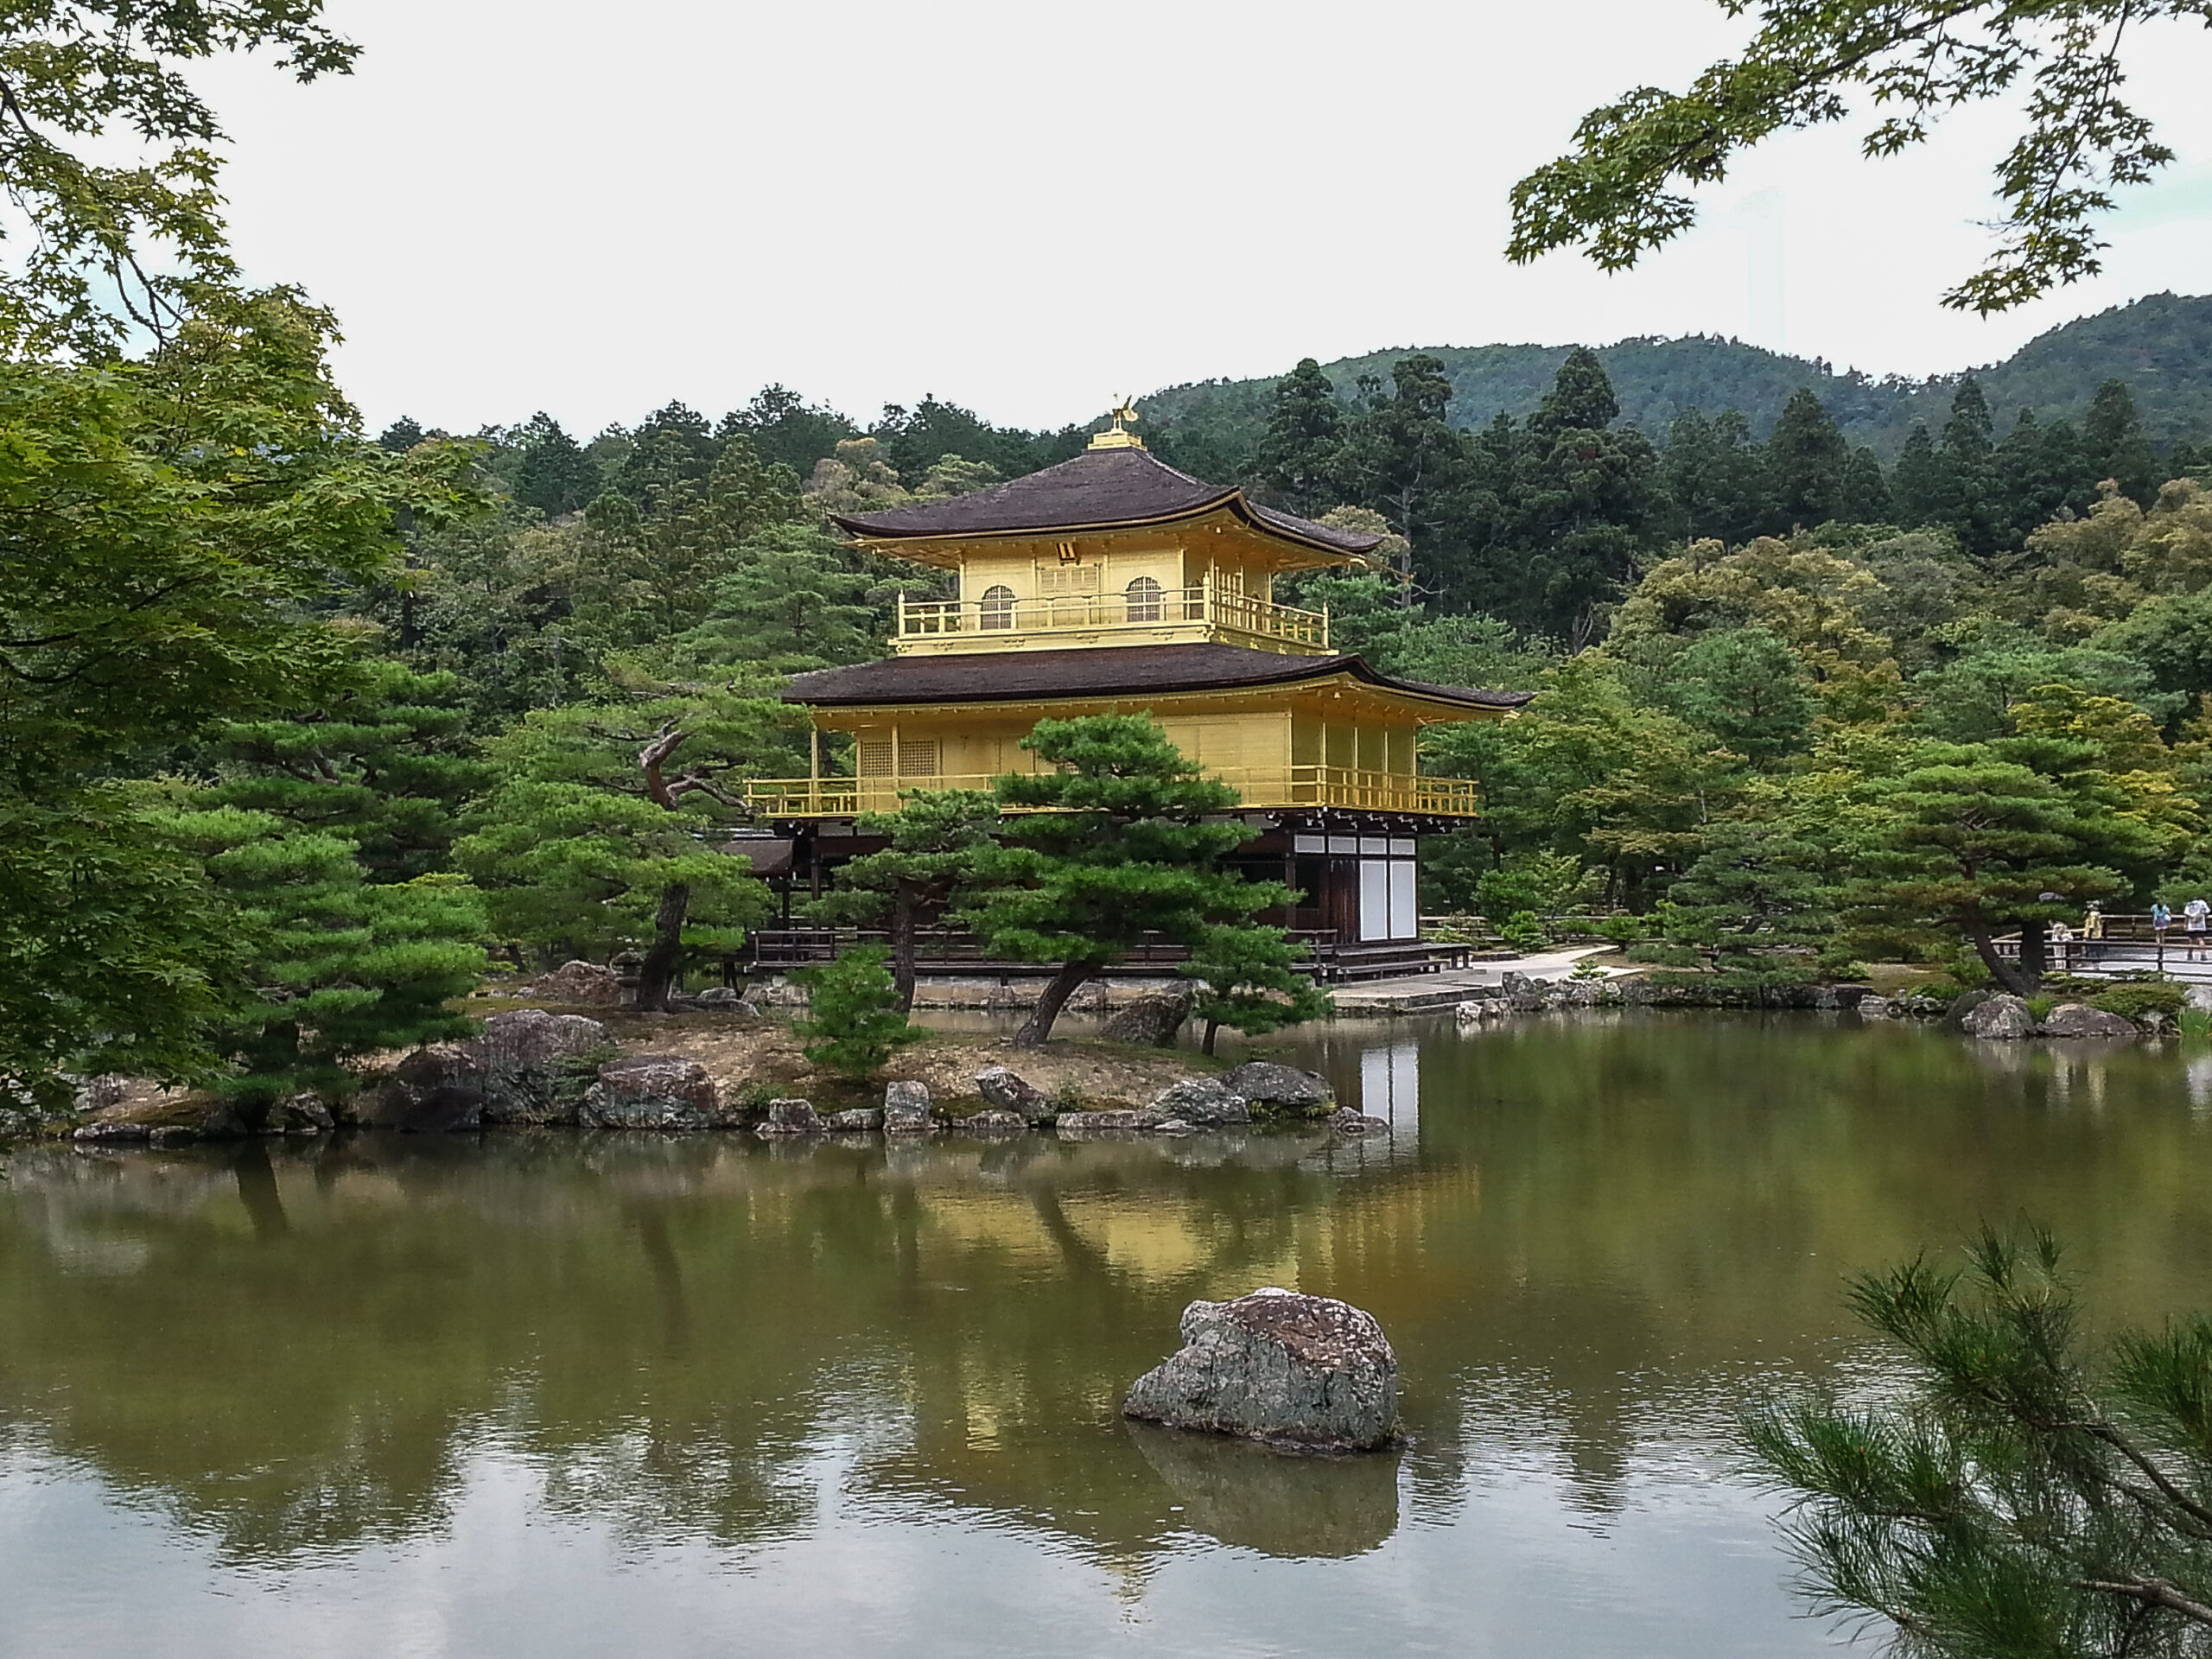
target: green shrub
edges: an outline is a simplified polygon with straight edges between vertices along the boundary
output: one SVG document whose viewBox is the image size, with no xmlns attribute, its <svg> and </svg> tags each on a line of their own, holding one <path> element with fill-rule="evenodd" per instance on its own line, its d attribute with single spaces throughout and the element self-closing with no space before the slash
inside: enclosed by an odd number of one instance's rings
<svg viewBox="0 0 2212 1659">
<path fill-rule="evenodd" d="M 2113 981 L 2088 978 L 2065 974 L 2053 974 L 2044 976 L 2042 988 L 2061 1002 L 2093 1002 L 2094 997 L 2111 988 Z"/>
<path fill-rule="evenodd" d="M 2152 1012 L 2172 1020 L 2187 1007 L 2187 993 L 2182 985 L 2165 982 L 2141 981 L 2115 984 L 2088 998 L 2090 1006 L 2139 1020 Z"/>
<path fill-rule="evenodd" d="M 1548 934 L 1534 912 L 1522 911 L 1514 914 L 1498 926 L 1499 935 L 1505 944 L 1524 953 L 1542 949 L 1551 943 Z"/>
<path fill-rule="evenodd" d="M 1656 932 L 1656 918 L 1624 912 L 1593 919 L 1591 931 L 1615 944 L 1626 946 L 1636 944 Z"/>
<path fill-rule="evenodd" d="M 2050 995 L 2040 995 L 2025 999 L 2028 1009 L 2033 1019 L 2038 1022 L 2044 1021 L 2058 1004 L 2058 998 Z"/>
<path fill-rule="evenodd" d="M 803 1050 L 808 1060 L 857 1082 L 880 1070 L 898 1047 L 924 1039 L 927 1033 L 907 1021 L 887 963 L 890 953 L 884 946 L 851 949 L 827 967 L 796 970 L 791 976 L 809 988 L 810 1017 L 793 1023 L 793 1031 L 808 1041 Z"/>
<path fill-rule="evenodd" d="M 2212 1009 L 2186 1006 L 2177 1014 L 2177 1025 L 2182 1038 L 2190 1040 L 2202 1040 L 2212 1038 Z"/>
</svg>

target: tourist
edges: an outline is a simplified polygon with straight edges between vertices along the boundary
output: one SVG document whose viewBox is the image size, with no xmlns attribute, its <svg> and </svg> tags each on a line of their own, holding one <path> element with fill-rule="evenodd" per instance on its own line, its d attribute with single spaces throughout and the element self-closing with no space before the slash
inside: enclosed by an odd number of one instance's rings
<svg viewBox="0 0 2212 1659">
<path fill-rule="evenodd" d="M 2088 905 L 2080 931 L 2080 937 L 2083 943 L 2082 959 L 2084 965 L 2094 964 L 2102 956 L 2102 943 L 2105 938 L 2105 919 L 2099 903 L 2092 900 Z"/>
<path fill-rule="evenodd" d="M 2205 945 L 2208 921 L 2212 921 L 2212 905 L 2201 895 L 2191 898 L 2184 906 L 2183 912 L 2186 954 L 2193 959 Z"/>
<path fill-rule="evenodd" d="M 2051 966 L 2061 974 L 2070 971 L 2070 948 L 2075 937 L 2073 930 L 2065 923 L 2062 921 L 2051 925 L 2047 934 Z"/>
<path fill-rule="evenodd" d="M 2170 909 L 2161 902 L 2154 901 L 2151 907 L 2149 918 L 2155 944 L 2162 957 L 2167 931 L 2171 929 L 2172 918 Z"/>
</svg>

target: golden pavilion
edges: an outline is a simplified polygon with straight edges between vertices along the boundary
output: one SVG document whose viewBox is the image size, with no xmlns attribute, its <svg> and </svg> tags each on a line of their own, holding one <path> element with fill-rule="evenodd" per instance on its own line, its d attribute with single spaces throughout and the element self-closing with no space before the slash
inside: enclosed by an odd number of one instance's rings
<svg viewBox="0 0 2212 1659">
<path fill-rule="evenodd" d="M 1328 615 L 1276 602 L 1276 579 L 1301 569 L 1364 568 L 1381 537 L 1296 518 L 1163 464 L 1128 429 L 1126 406 L 1082 455 L 1032 474 L 948 500 L 834 519 L 861 548 L 950 575 L 949 595 L 901 600 L 890 658 L 795 676 L 785 698 L 810 709 L 815 727 L 811 776 L 751 784 L 755 820 L 791 840 L 790 877 L 819 888 L 842 860 L 882 843 L 855 834 L 857 815 L 895 810 L 902 795 L 918 790 L 987 787 L 993 775 L 1034 768 L 1020 742 L 1039 718 L 1148 712 L 1184 753 L 1236 790 L 1253 836 L 1238 857 L 1254 876 L 1283 880 L 1303 896 L 1281 923 L 1338 947 L 1415 940 L 1419 838 L 1475 816 L 1474 785 L 1419 772 L 1416 737 L 1425 725 L 1506 717 L 1530 694 L 1458 689 L 1391 677 L 1331 645 Z M 834 775 L 824 763 L 823 733 L 850 738 L 852 775 Z"/>
</svg>

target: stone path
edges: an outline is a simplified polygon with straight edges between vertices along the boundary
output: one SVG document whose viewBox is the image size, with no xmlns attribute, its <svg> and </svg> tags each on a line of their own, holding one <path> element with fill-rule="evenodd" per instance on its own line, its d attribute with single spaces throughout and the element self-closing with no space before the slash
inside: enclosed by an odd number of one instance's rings
<svg viewBox="0 0 2212 1659">
<path fill-rule="evenodd" d="M 1465 969 L 1368 981 L 1332 988 L 1336 1011 L 1340 1014 L 1404 1013 L 1451 1007 L 1476 988 L 1497 987 L 1505 973 L 1511 972 L 1548 981 L 1566 976 L 1581 959 L 1609 949 L 1605 946 L 1587 945 L 1536 953 L 1510 961 L 1487 963 Z M 1627 970 L 1609 966 L 1604 972 L 1615 977 Z"/>
</svg>

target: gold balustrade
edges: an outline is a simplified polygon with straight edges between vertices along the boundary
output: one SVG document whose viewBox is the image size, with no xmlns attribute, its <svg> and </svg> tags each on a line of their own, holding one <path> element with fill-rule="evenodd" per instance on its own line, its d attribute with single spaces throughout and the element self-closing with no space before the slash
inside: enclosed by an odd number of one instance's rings
<svg viewBox="0 0 2212 1659">
<path fill-rule="evenodd" d="M 1471 780 L 1308 764 L 1279 768 L 1234 767 L 1210 769 L 1210 774 L 1236 789 L 1242 807 L 1251 809 L 1332 808 L 1464 817 L 1477 817 L 1477 785 Z M 754 779 L 747 785 L 747 798 L 757 817 L 768 819 L 835 818 L 896 810 L 903 796 L 919 791 L 973 790 L 988 791 L 993 779 L 984 773 Z"/>
<path fill-rule="evenodd" d="M 904 641 L 957 635 L 996 645 L 1023 635 L 1074 631 L 1155 630 L 1192 623 L 1323 652 L 1329 648 L 1329 615 L 1203 584 L 1185 588 L 1022 598 L 1008 597 L 958 601 L 899 601 L 899 638 Z"/>
</svg>

